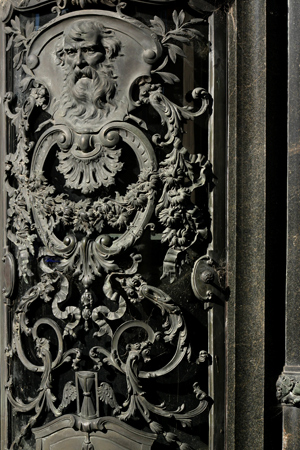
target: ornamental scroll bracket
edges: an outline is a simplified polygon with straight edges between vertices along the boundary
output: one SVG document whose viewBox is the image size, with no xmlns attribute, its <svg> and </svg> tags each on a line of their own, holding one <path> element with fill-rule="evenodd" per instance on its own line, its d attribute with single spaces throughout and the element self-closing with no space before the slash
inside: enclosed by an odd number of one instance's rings
<svg viewBox="0 0 300 450">
<path fill-rule="evenodd" d="M 169 375 L 186 358 L 191 363 L 191 350 L 184 314 L 167 293 L 147 282 L 139 272 L 142 257 L 135 247 L 153 221 L 162 229 L 161 240 L 167 247 L 162 275 L 174 282 L 188 251 L 197 241 L 206 242 L 209 223 L 203 211 L 191 201 L 191 196 L 197 188 L 205 189 L 214 176 L 210 162 L 200 153 L 192 154 L 182 144 L 183 123 L 202 115 L 210 109 L 212 99 L 205 89 L 196 86 L 191 92 L 196 108 L 177 105 L 166 96 L 163 85 L 176 83 L 179 79 L 168 67 L 185 54 L 180 44 L 203 38 L 197 27 L 204 19 L 186 20 L 183 11 L 173 13 L 173 28 L 167 29 L 163 21 L 156 15 L 148 26 L 122 13 L 123 3 L 103 0 L 106 6 L 116 6 L 116 11 L 92 9 L 61 13 L 36 31 L 30 21 L 23 27 L 17 15 L 5 26 L 8 39 L 7 50 L 15 47 L 14 66 L 22 75 L 21 88 L 24 100 L 14 108 L 14 94 L 10 91 L 5 98 L 6 114 L 16 129 L 17 143 L 15 150 L 7 155 L 5 181 L 8 197 L 8 239 L 16 257 L 16 269 L 19 280 L 26 288 L 13 311 L 11 342 L 6 351 L 9 362 L 18 360 L 25 370 L 40 375 L 40 383 L 35 394 L 23 400 L 18 396 L 12 372 L 7 383 L 7 397 L 15 413 L 31 416 L 11 442 L 10 449 L 17 449 L 33 429 L 36 439 L 49 438 L 51 442 L 62 442 L 61 429 L 72 439 L 76 430 L 81 432 L 82 449 L 93 450 L 99 440 L 104 442 L 103 430 L 120 434 L 123 448 L 132 448 L 128 443 L 136 433 L 141 441 L 146 440 L 150 448 L 157 434 L 163 434 L 167 442 L 175 444 L 182 450 L 190 447 L 175 434 L 167 431 L 158 418 L 175 420 L 185 426 L 209 407 L 211 401 L 196 381 L 191 389 L 195 396 L 195 407 L 187 411 L 184 404 L 175 409 L 151 403 L 146 387 L 150 380 Z M 120 401 L 113 384 L 102 379 L 103 370 L 110 370 L 126 384 L 126 396 Z M 65 364 L 69 364 L 72 377 L 65 383 L 59 399 L 53 394 L 53 384 Z M 162 120 L 159 132 L 153 133 L 137 113 L 142 110 L 150 110 Z M 156 346 L 172 349 L 163 365 L 150 367 L 151 355 Z M 130 318 L 133 310 L 142 311 L 150 307 L 159 318 L 159 327 L 150 326 L 151 319 Z M 12 296 L 14 264 L 7 256 L 9 271 L 6 296 Z M 73 344 L 88 334 L 94 343 L 83 356 L 82 346 Z M 134 430 L 135 420 L 144 421 L 153 434 Z M 40 428 L 44 411 L 48 411 L 53 420 Z M 41 309 L 48 312 L 36 319 L 34 312 Z M 66 414 L 77 401 L 77 413 Z M 26 350 L 26 341 L 34 345 L 31 354 Z M 105 408 L 110 408 L 111 418 L 102 415 Z M 31 2 L 17 4 L 19 8 L 30 7 Z M 157 152 L 165 156 L 158 161 Z M 125 353 L 120 350 L 125 340 Z"/>
</svg>

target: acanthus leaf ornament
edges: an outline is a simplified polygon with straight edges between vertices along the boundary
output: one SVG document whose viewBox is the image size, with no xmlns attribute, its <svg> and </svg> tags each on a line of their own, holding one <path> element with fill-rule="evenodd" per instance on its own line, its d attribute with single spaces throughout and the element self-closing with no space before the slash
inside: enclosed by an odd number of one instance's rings
<svg viewBox="0 0 300 450">
<path fill-rule="evenodd" d="M 77 414 L 65 415 L 69 427 L 87 433 L 82 448 L 93 449 L 91 431 L 100 432 L 103 428 L 99 410 L 109 408 L 122 430 L 129 430 L 123 423 L 141 417 L 153 433 L 163 434 L 167 442 L 176 443 L 180 449 L 189 448 L 177 435 L 167 432 L 157 417 L 174 419 L 184 426 L 209 407 L 209 399 L 196 382 L 193 386 L 198 405 L 189 411 L 182 405 L 176 410 L 152 404 L 143 385 L 145 379 L 164 377 L 190 357 L 187 326 L 182 311 L 168 294 L 147 282 L 139 272 L 142 258 L 134 246 L 139 243 L 155 214 L 161 231 L 161 243 L 167 245 L 162 277 L 170 276 L 171 282 L 177 278 L 179 261 L 184 262 L 186 251 L 199 239 L 205 241 L 208 227 L 207 212 L 193 204 L 190 197 L 195 189 L 206 186 L 213 176 L 210 162 L 200 154 L 191 154 L 182 144 L 182 123 L 204 114 L 209 108 L 211 100 L 206 90 L 197 87 L 192 93 L 195 103 L 201 101 L 198 109 L 178 105 L 168 99 L 163 90 L 163 83 L 177 83 L 177 76 L 164 70 L 168 62 L 174 63 L 185 54 L 178 44 L 202 37 L 194 27 L 204 20 L 196 19 L 186 22 L 183 11 L 173 13 L 174 29 L 167 30 L 161 20 L 156 16 L 149 27 L 121 13 L 123 3 L 103 0 L 106 6 L 117 6 L 117 12 L 90 10 L 62 14 L 36 31 L 28 21 L 24 31 L 16 17 L 6 31 L 10 35 L 8 47 L 22 48 L 15 56 L 15 68 L 26 74 L 20 84 L 26 100 L 12 111 L 13 94 L 8 93 L 5 100 L 6 112 L 17 132 L 17 145 L 14 153 L 8 154 L 6 162 L 6 187 L 9 199 L 8 216 L 8 238 L 15 250 L 19 274 L 26 287 L 14 310 L 9 355 L 18 359 L 27 370 L 42 375 L 36 396 L 26 401 L 20 400 L 14 392 L 13 378 L 7 384 L 7 396 L 16 413 L 32 412 L 32 416 L 11 444 L 11 450 L 17 447 L 46 410 L 59 419 L 77 400 Z M 81 371 L 65 382 L 60 399 L 53 395 L 52 383 L 58 367 L 71 361 L 73 372 L 80 367 L 81 350 L 69 344 L 83 335 L 94 342 L 92 347 L 84 348 L 90 369 Z M 134 110 L 150 108 L 158 115 L 165 130 L 160 134 L 144 130 L 148 125 L 133 114 Z M 115 394 L 115 386 L 102 379 L 102 369 L 107 366 L 126 381 L 127 391 L 122 404 Z M 159 368 L 147 370 L 151 351 L 158 344 L 165 347 L 166 359 Z M 134 312 L 138 316 L 146 304 L 156 311 L 159 325 L 150 326 L 151 316 L 146 320 L 129 318 Z M 126 356 L 119 351 L 126 334 L 133 336 L 126 347 Z M 25 342 L 34 343 L 34 356 L 26 351 Z M 165 156 L 158 161 L 156 150 L 163 150 Z M 51 337 L 42 337 L 37 333 L 46 330 Z M 37 320 L 34 310 L 46 315 Z M 74 4 L 85 8 L 84 0 Z M 58 5 L 59 10 L 66 6 L 64 1 Z M 39 121 L 36 117 L 38 112 L 44 114 Z M 140 331 L 147 339 L 139 338 Z M 53 354 L 53 344 L 58 351 Z"/>
</svg>

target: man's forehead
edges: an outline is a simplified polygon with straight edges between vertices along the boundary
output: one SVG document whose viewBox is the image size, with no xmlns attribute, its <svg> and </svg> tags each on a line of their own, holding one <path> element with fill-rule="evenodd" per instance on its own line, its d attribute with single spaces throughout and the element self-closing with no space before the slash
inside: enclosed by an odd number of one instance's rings
<svg viewBox="0 0 300 450">
<path fill-rule="evenodd" d="M 70 33 L 66 33 L 64 41 L 65 45 L 69 45 L 73 47 L 76 46 L 80 46 L 85 45 L 92 46 L 100 43 L 101 41 L 101 37 L 100 33 L 95 31 L 96 30 L 91 30 L 91 31 L 84 33 L 76 33 L 76 35 L 74 35 L 71 31 Z"/>
</svg>

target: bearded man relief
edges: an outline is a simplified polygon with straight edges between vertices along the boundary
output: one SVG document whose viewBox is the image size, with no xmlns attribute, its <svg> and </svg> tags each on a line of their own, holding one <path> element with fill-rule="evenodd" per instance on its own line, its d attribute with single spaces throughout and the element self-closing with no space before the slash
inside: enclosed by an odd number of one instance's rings
<svg viewBox="0 0 300 450">
<path fill-rule="evenodd" d="M 63 122 L 79 131 L 91 132 L 99 130 L 99 121 L 117 107 L 114 99 L 117 89 L 117 77 L 113 71 L 113 61 L 120 51 L 121 43 L 115 36 L 112 30 L 107 29 L 98 22 L 87 20 L 76 22 L 67 28 L 56 46 L 56 56 L 58 64 L 62 66 L 64 73 L 64 79 L 61 99 L 57 102 L 57 109 L 54 116 L 56 122 Z"/>
</svg>

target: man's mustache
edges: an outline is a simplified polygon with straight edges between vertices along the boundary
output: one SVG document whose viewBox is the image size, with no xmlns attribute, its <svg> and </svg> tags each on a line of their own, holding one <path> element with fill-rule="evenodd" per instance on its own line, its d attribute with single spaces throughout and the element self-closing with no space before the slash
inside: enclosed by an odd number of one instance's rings
<svg viewBox="0 0 300 450">
<path fill-rule="evenodd" d="M 73 73 L 74 75 L 74 79 L 75 83 L 80 79 L 84 77 L 88 78 L 93 79 L 97 78 L 97 71 L 93 68 L 89 66 L 87 66 L 81 69 L 77 66 L 74 69 Z"/>
</svg>

